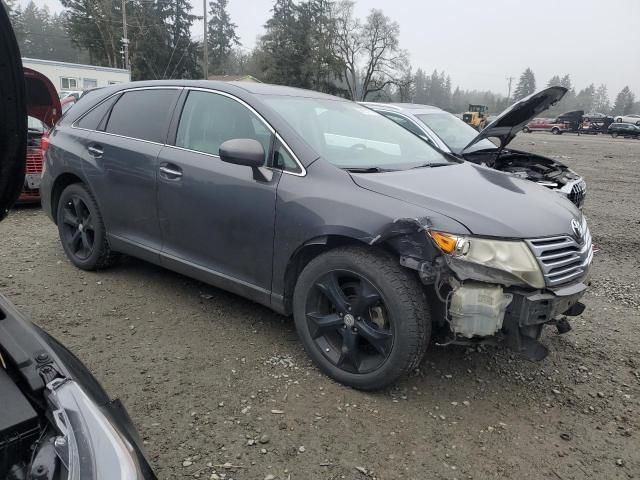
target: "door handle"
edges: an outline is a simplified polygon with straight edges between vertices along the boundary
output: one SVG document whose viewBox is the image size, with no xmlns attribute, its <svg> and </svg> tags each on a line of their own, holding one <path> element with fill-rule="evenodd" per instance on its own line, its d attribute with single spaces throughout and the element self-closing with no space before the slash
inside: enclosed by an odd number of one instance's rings
<svg viewBox="0 0 640 480">
<path fill-rule="evenodd" d="M 183 174 L 181 170 L 177 167 L 160 166 L 159 170 L 160 170 L 161 174 L 165 174 L 162 176 L 164 176 L 169 179 L 176 179 L 182 177 Z"/>
<path fill-rule="evenodd" d="M 98 157 L 102 156 L 104 152 L 100 146 L 92 145 L 93 146 L 89 146 L 88 149 L 87 149 L 90 154 L 96 157 Z"/>
</svg>

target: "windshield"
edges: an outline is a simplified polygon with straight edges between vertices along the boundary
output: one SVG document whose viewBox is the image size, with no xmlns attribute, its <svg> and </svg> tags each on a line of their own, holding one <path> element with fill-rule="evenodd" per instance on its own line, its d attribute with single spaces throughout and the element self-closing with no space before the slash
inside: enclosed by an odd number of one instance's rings
<svg viewBox="0 0 640 480">
<path fill-rule="evenodd" d="M 269 95 L 264 97 L 264 101 L 287 121 L 316 152 L 331 163 L 341 168 L 354 169 L 402 170 L 422 166 L 452 162 L 420 138 L 383 116 L 355 103 L 336 100 L 299 97 Z"/>
<path fill-rule="evenodd" d="M 480 133 L 460 119 L 449 113 L 445 112 L 434 112 L 432 113 L 416 114 L 416 116 L 425 124 L 454 152 L 459 153 Z M 495 149 L 496 147 L 491 141 L 484 139 L 474 145 L 474 150 L 485 149 Z"/>
</svg>

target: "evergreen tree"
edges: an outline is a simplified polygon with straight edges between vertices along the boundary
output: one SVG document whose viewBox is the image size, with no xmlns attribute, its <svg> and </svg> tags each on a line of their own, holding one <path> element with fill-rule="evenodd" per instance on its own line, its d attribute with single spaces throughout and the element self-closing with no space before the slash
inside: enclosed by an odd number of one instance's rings
<svg viewBox="0 0 640 480">
<path fill-rule="evenodd" d="M 26 57 L 81 63 L 88 61 L 88 55 L 83 51 L 75 47 L 71 42 L 64 28 L 65 22 L 65 14 L 50 14 L 47 7 L 38 7 L 32 0 L 23 9 L 18 6 L 10 12 L 10 17 L 22 55 Z"/>
<path fill-rule="evenodd" d="M 427 104 L 426 77 L 423 70 L 419 68 L 416 72 L 414 79 L 415 98 L 415 102 L 419 104 Z"/>
<path fill-rule="evenodd" d="M 587 112 L 593 111 L 596 90 L 594 84 L 590 84 L 589 86 L 579 92 L 576 97 L 575 102 L 575 107 Z"/>
<path fill-rule="evenodd" d="M 558 86 L 562 86 L 561 79 L 558 75 L 555 75 L 548 81 L 547 86 L 547 87 Z"/>
<path fill-rule="evenodd" d="M 171 36 L 169 45 L 171 52 L 167 61 L 162 78 L 175 78 L 190 79 L 201 78 L 201 71 L 198 60 L 198 44 L 191 40 L 191 28 L 197 17 L 191 14 L 192 7 L 190 0 L 172 0 L 171 12 L 168 18 L 171 32 Z"/>
<path fill-rule="evenodd" d="M 628 86 L 626 86 L 617 94 L 612 111 L 613 115 L 625 115 L 633 112 L 635 100 L 635 96 Z"/>
<path fill-rule="evenodd" d="M 214 74 L 220 75 L 229 73 L 229 65 L 233 48 L 240 45 L 239 38 L 236 33 L 236 24 L 232 23 L 231 19 L 227 11 L 228 0 L 211 0 L 209 4 L 208 37 L 209 55 L 210 71 Z"/>
<path fill-rule="evenodd" d="M 116 2 L 112 0 L 59 0 L 66 9 L 66 29 L 75 46 L 88 50 L 91 63 L 111 67 L 122 67 L 121 53 L 122 21 L 121 2 Z"/>
<path fill-rule="evenodd" d="M 262 60 L 262 72 L 265 80 L 271 83 L 302 87 L 308 87 L 304 66 L 305 59 L 305 48 L 304 33 L 301 29 L 298 20 L 298 9 L 292 0 L 276 0 L 272 9 L 273 15 L 265 24 L 266 34 L 262 37 L 260 47 L 263 51 Z"/>
<path fill-rule="evenodd" d="M 536 86 L 535 76 L 533 72 L 530 68 L 527 68 L 521 75 L 517 86 L 514 93 L 514 100 L 519 100 L 535 92 Z"/>
<path fill-rule="evenodd" d="M 593 107 L 594 111 L 607 114 L 610 112 L 611 108 L 609 99 L 608 92 L 606 85 L 602 84 L 597 88 L 594 97 Z"/>
<path fill-rule="evenodd" d="M 333 47 L 333 43 L 336 32 L 336 22 L 333 16 L 333 3 L 327 0 L 310 0 L 298 6 L 298 29 L 302 34 L 301 39 L 304 43 L 300 47 L 300 54 L 306 58 L 304 63 L 303 74 L 305 81 L 311 89 L 332 93 L 339 93 L 340 89 L 336 85 L 335 81 L 340 77 L 340 70 L 341 64 Z"/>
</svg>

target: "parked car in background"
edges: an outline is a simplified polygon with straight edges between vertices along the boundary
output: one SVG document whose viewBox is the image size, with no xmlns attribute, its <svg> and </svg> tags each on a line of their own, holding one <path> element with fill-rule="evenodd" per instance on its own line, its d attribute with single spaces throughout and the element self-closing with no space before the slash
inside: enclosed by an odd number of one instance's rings
<svg viewBox="0 0 640 480">
<path fill-rule="evenodd" d="M 74 105 L 78 100 L 79 99 L 72 95 L 71 95 L 64 97 L 61 101 L 62 114 L 66 113 L 66 111 Z"/>
<path fill-rule="evenodd" d="M 640 115 L 636 114 L 631 114 L 627 115 L 623 115 L 617 116 L 615 118 L 615 122 L 620 123 L 628 123 L 640 126 Z"/>
<path fill-rule="evenodd" d="M 581 210 L 561 196 L 534 183 L 446 154 L 392 121 L 357 103 L 315 92 L 260 83 L 192 81 L 139 82 L 104 88 L 82 99 L 52 130 L 43 181 L 43 209 L 57 224 L 62 246 L 70 261 L 85 271 L 106 268 L 120 252 L 133 255 L 246 297 L 284 314 L 292 314 L 304 347 L 323 372 L 346 385 L 368 390 L 384 388 L 418 365 L 423 359 L 433 325 L 440 327 L 452 341 L 472 343 L 483 337 L 504 338 L 511 347 L 534 361 L 543 358 L 548 351 L 538 340 L 544 324 L 555 324 L 558 314 L 579 315 L 592 255 L 591 238 Z M 523 126 L 512 117 L 533 116 L 565 92 L 553 89 L 516 105 L 483 130 L 509 141 Z M 488 165 L 500 154 L 527 165 L 531 155 L 486 150 L 482 136 L 470 142 Z"/>
<path fill-rule="evenodd" d="M 81 90 L 61 90 L 59 93 L 59 98 L 61 101 L 66 98 L 71 97 L 75 98 L 75 100 L 78 100 L 82 95 L 83 91 Z"/>
<path fill-rule="evenodd" d="M 613 123 L 609 125 L 608 132 L 614 139 L 618 136 L 640 138 L 640 126 L 634 124 L 626 123 Z"/>
<path fill-rule="evenodd" d="M 43 164 L 43 156 L 46 146 L 48 131 L 61 116 L 61 106 L 53 84 L 43 74 L 24 67 L 24 71 L 28 109 L 28 122 L 26 162 L 24 186 L 18 201 L 20 203 L 36 203 L 40 201 L 40 193 L 39 189 Z"/>
<path fill-rule="evenodd" d="M 505 148 L 508 144 L 523 127 L 523 123 L 528 121 L 530 117 L 545 110 L 548 106 L 562 98 L 564 90 L 556 90 L 563 87 L 551 87 L 518 102 L 493 119 L 485 129 L 479 133 L 457 117 L 436 107 L 413 104 L 405 104 L 363 103 L 368 107 L 398 123 L 415 134 L 421 136 L 441 150 L 452 153 L 460 158 L 496 169 L 537 183 L 561 194 L 581 208 L 586 194 L 586 183 L 581 177 L 559 161 L 539 155 Z M 499 140 L 498 146 L 488 139 L 493 137 Z"/>
<path fill-rule="evenodd" d="M 0 294 L 0 478 L 10 480 L 69 480 L 82 479 L 151 480 L 155 477 L 140 449 L 142 443 L 121 403 L 110 399 L 94 377 L 76 357 L 58 342 L 19 313 L 4 296 Z M 26 128 L 39 129 L 38 120 L 50 126 L 60 114 L 58 97 L 40 77 L 22 66 L 20 53 L 4 4 L 0 4 L 0 182 L 0 221 L 18 197 L 24 177 L 25 154 L 27 150 Z M 26 302 L 40 302 L 37 296 Z"/>
<path fill-rule="evenodd" d="M 546 131 L 550 132 L 554 134 L 561 134 L 564 132 L 569 130 L 569 126 L 567 123 L 550 118 L 534 118 L 523 127 L 522 131 L 526 133 L 530 133 L 536 131 Z"/>
</svg>

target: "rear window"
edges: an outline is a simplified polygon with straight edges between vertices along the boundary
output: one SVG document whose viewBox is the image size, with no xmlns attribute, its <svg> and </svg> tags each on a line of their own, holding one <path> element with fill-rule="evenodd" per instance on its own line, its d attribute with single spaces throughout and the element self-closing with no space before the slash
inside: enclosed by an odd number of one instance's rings
<svg viewBox="0 0 640 480">
<path fill-rule="evenodd" d="M 101 103 L 96 107 L 91 110 L 76 123 L 77 127 L 93 130 L 102 130 L 104 126 L 103 121 L 107 113 L 118 98 L 118 94 Z"/>
<path fill-rule="evenodd" d="M 124 93 L 113 107 L 107 123 L 106 132 L 149 141 L 164 143 L 170 118 L 179 90 L 173 89 L 151 89 L 149 90 L 133 91 Z"/>
</svg>

